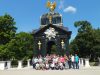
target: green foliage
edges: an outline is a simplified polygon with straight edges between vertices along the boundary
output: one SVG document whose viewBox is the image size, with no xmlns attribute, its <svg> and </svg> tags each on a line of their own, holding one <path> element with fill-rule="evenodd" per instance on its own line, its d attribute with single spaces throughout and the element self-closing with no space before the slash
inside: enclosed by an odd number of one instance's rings
<svg viewBox="0 0 100 75">
<path fill-rule="evenodd" d="M 51 54 L 57 54 L 57 50 L 56 45 L 53 45 L 51 48 Z"/>
<path fill-rule="evenodd" d="M 33 35 L 32 37 L 31 33 L 29 33 L 21 32 L 16 34 L 16 30 L 17 28 L 15 26 L 14 17 L 13 19 L 10 15 L 6 14 L 4 16 L 0 16 L 0 60 L 15 60 L 16 59 L 21 60 L 27 58 L 27 59 L 31 57 L 32 57 L 33 51 Z"/>
<path fill-rule="evenodd" d="M 74 54 L 73 55 L 78 51 L 78 47 L 75 41 L 76 40 L 72 40 L 70 44 L 70 50 L 71 48 L 70 53 L 70 54 Z"/>
<path fill-rule="evenodd" d="M 21 32 L 17 34 L 16 33 L 16 38 L 11 40 L 10 44 L 9 42 L 10 48 L 8 49 L 12 50 L 10 51 L 14 53 L 13 57 L 14 55 L 15 57 L 15 58 L 20 60 L 26 58 L 27 56 L 27 59 L 31 57 L 32 57 L 33 51 L 33 38 L 31 34 L 29 33 Z"/>
<path fill-rule="evenodd" d="M 17 34 L 16 35 L 15 39 L 13 39 L 8 43 L 5 45 L 0 45 L 0 56 L 1 60 L 7 60 L 8 59 L 9 60 L 14 59 L 12 60 L 16 59 L 21 60 L 27 58 L 27 59 L 31 57 L 32 57 L 33 51 L 33 38 L 31 34 L 29 33 L 21 32 Z"/>
<path fill-rule="evenodd" d="M 87 21 L 78 21 L 74 23 L 75 28 L 76 27 L 79 27 L 78 30 L 79 33 L 81 33 L 84 32 L 82 33 L 90 31 L 92 28 L 91 23 L 90 23 Z"/>
<path fill-rule="evenodd" d="M 8 49 L 7 45 L 0 45 L 0 60 L 6 60 L 10 59 L 13 53 Z"/>
<path fill-rule="evenodd" d="M 89 57 L 93 59 L 99 55 L 100 55 L 100 46 L 99 48 L 100 42 L 100 29 L 93 29 L 91 24 L 87 21 L 77 21 L 79 22 L 75 22 L 74 26 L 75 24 L 75 27 L 78 27 L 78 33 L 74 40 L 70 43 L 71 51 L 73 53 L 77 53 L 75 52 L 79 53 L 80 57 Z"/>
<path fill-rule="evenodd" d="M 17 67 L 18 65 L 18 61 L 19 60 L 15 59 L 14 60 L 13 59 L 11 63 L 12 67 Z"/>
<path fill-rule="evenodd" d="M 98 56 L 100 57 L 100 29 L 98 28 L 99 29 L 94 29 L 94 34 L 95 40 L 94 38 L 92 50 L 95 57 Z"/>
<path fill-rule="evenodd" d="M 16 30 L 17 28 L 15 26 L 14 17 L 13 19 L 10 15 L 6 14 L 4 16 L 0 16 L 0 45 L 8 43 L 11 39 L 15 37 Z"/>
</svg>

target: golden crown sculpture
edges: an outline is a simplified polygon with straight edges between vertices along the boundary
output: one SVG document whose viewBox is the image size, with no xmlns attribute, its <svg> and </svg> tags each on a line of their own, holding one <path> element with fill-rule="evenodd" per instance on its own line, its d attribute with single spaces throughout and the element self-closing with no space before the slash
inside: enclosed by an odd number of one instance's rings
<svg viewBox="0 0 100 75">
<path fill-rule="evenodd" d="M 46 5 L 47 7 L 48 8 L 49 8 L 52 13 L 56 7 L 56 2 L 53 2 L 53 3 L 49 1 L 48 1 Z"/>
</svg>

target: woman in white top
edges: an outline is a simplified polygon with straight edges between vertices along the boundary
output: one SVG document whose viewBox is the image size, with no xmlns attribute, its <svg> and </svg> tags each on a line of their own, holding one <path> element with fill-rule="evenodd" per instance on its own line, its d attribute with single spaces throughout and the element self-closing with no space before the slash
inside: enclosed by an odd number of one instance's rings
<svg viewBox="0 0 100 75">
<path fill-rule="evenodd" d="M 55 68 L 55 63 L 52 62 L 50 66 L 53 71 Z"/>
<path fill-rule="evenodd" d="M 38 62 L 37 61 L 35 68 L 36 70 L 40 70 L 40 66 Z"/>
<path fill-rule="evenodd" d="M 62 71 L 64 68 L 63 63 L 61 62 L 59 62 L 59 66 Z"/>
<path fill-rule="evenodd" d="M 45 64 L 45 68 L 47 71 L 50 67 L 47 61 Z"/>
</svg>

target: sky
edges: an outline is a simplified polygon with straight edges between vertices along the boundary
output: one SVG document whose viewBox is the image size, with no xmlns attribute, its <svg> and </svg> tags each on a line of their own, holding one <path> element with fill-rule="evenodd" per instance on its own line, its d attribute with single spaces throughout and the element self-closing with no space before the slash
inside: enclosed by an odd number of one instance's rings
<svg viewBox="0 0 100 75">
<path fill-rule="evenodd" d="M 40 27 L 40 17 L 41 15 L 46 13 L 50 11 L 46 8 L 46 3 L 48 0 L 0 0 L 0 16 L 1 16 L 7 13 L 8 14 L 10 14 L 15 20 L 17 29 L 17 33 L 22 32 L 20 31 L 27 32 L 32 32 L 32 30 L 37 29 Z M 74 23 L 75 21 L 86 20 L 90 22 L 92 24 L 93 28 L 97 28 L 99 27 L 100 29 L 100 0 L 50 0 L 52 2 L 56 1 L 57 2 L 57 6 L 55 10 L 55 12 L 60 12 L 58 13 L 62 14 L 63 21 L 63 25 L 66 27 L 68 27 L 69 31 L 72 31 L 72 34 L 71 39 L 74 39 L 77 34 L 77 28 L 74 27 Z"/>
</svg>

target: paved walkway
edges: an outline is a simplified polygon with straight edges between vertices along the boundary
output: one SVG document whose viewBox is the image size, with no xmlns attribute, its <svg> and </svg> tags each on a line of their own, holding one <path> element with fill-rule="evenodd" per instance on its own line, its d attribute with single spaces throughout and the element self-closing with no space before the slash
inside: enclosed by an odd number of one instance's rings
<svg viewBox="0 0 100 75">
<path fill-rule="evenodd" d="M 69 70 L 70 69 L 64 70 L 43 70 L 45 71 L 39 70 L 34 70 L 31 68 L 17 69 L 13 69 L 0 71 L 0 75 L 100 75 L 100 67 L 93 67 L 89 68 L 82 68 L 78 70 L 74 69 L 76 70 L 71 69 Z"/>
</svg>

